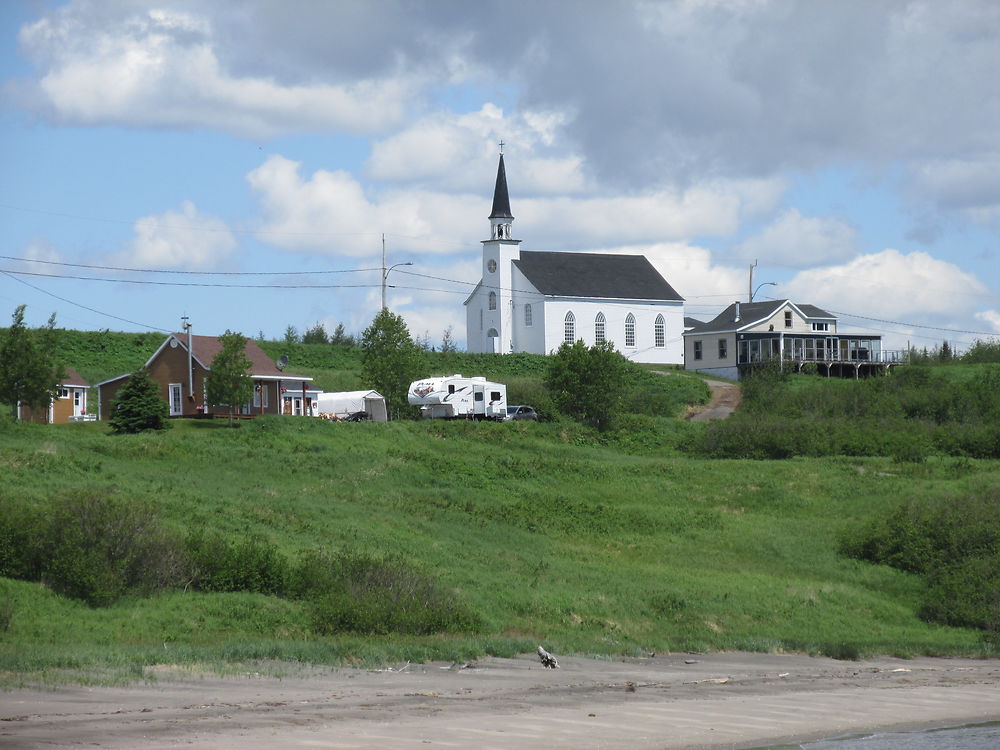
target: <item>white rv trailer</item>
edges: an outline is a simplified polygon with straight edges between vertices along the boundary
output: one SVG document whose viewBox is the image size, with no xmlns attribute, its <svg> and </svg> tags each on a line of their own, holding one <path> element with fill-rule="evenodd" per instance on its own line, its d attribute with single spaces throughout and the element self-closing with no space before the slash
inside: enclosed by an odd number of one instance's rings
<svg viewBox="0 0 1000 750">
<path fill-rule="evenodd" d="M 366 414 L 368 420 L 378 422 L 387 422 L 388 418 L 385 399 L 377 392 L 373 390 L 362 390 L 347 392 L 321 393 L 316 400 L 318 404 L 316 413 L 321 417 L 326 419 L 345 420 L 362 413 Z"/>
<path fill-rule="evenodd" d="M 421 416 L 425 418 L 461 418 L 502 420 L 506 417 L 507 401 L 506 385 L 488 381 L 483 377 L 463 377 L 460 373 L 449 376 L 436 376 L 413 382 L 409 387 L 408 402 L 412 405 L 421 406 Z"/>
</svg>

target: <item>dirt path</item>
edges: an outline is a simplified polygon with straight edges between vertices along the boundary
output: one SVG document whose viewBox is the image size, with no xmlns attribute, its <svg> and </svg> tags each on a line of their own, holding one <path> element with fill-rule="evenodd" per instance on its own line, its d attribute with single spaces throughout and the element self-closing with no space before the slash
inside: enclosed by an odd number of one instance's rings
<svg viewBox="0 0 1000 750">
<path fill-rule="evenodd" d="M 694 407 L 693 406 L 686 417 L 687 421 L 705 421 L 725 418 L 731 415 L 738 407 L 741 401 L 741 390 L 739 384 L 734 382 L 714 380 L 705 380 L 711 391 L 711 397 L 708 404 Z"/>
<path fill-rule="evenodd" d="M 174 750 L 372 749 L 469 748 L 480 750 L 660 750 L 680 748 L 740 748 L 879 729 L 947 726 L 1000 720 L 1000 660 L 879 658 L 855 663 L 797 655 L 725 653 L 704 655 L 674 654 L 622 661 L 560 657 L 561 670 L 543 670 L 534 654 L 512 659 L 487 658 L 473 664 L 401 664 L 379 670 L 327 669 L 271 664 L 285 673 L 279 678 L 252 672 L 226 677 L 173 668 L 146 668 L 146 682 L 124 687 L 71 686 L 48 690 L 23 689 L 0 692 L 0 746 L 8 750 L 79 748 Z"/>
</svg>

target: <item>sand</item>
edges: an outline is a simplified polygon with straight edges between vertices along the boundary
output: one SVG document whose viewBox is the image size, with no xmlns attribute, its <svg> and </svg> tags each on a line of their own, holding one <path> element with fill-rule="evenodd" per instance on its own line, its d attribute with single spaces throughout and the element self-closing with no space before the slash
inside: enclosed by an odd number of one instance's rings
<svg viewBox="0 0 1000 750">
<path fill-rule="evenodd" d="M 912 729 L 1000 720 L 1000 660 L 932 659 L 880 659 L 850 662 L 795 655 L 727 653 L 707 655 L 663 655 L 648 659 L 620 661 L 560 657 L 560 670 L 544 670 L 534 654 L 512 659 L 490 658 L 468 664 L 396 664 L 381 670 L 326 669 L 270 664 L 265 671 L 223 677 L 176 668 L 147 669 L 147 681 L 126 687 L 64 687 L 53 690 L 21 689 L 0 694 L 0 748 L 241 748 L 419 748 L 532 749 L 741 748 L 884 729 Z"/>
</svg>

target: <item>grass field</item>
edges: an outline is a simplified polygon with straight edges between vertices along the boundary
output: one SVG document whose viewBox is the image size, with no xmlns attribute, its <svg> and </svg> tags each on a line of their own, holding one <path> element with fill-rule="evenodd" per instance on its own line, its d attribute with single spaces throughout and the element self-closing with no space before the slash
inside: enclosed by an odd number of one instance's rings
<svg viewBox="0 0 1000 750">
<path fill-rule="evenodd" d="M 0 578 L 0 668 L 4 682 L 75 680 L 133 678 L 151 663 L 178 663 L 223 671 L 236 662 L 277 660 L 362 664 L 524 652 L 541 643 L 556 653 L 613 654 L 727 649 L 790 650 L 852 658 L 862 654 L 991 654 L 994 650 L 977 631 L 928 624 L 916 616 L 922 583 L 914 575 L 845 558 L 838 553 L 839 537 L 873 514 L 913 497 L 957 496 L 1000 485 L 998 461 L 933 457 L 921 463 L 846 457 L 767 461 L 699 459 L 681 455 L 666 440 L 659 448 L 606 438 L 571 423 L 329 423 L 308 419 L 264 418 L 230 430 L 216 423 L 180 420 L 164 433 L 112 437 L 102 422 L 55 426 L 0 423 L 0 508 L 44 510 L 59 499 L 90 490 L 156 506 L 163 524 L 181 535 L 207 528 L 228 538 L 261 537 L 290 559 L 313 549 L 399 556 L 466 604 L 484 623 L 477 632 L 427 636 L 317 635 L 304 602 L 275 596 L 176 590 L 96 609 L 58 596 L 40 584 Z M 677 442 L 699 426 L 672 422 L 661 431 Z"/>
</svg>

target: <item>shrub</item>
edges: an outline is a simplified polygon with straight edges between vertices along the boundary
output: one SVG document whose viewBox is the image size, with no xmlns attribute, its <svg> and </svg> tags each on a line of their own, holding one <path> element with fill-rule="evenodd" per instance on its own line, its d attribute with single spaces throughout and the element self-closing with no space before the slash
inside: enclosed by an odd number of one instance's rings
<svg viewBox="0 0 1000 750">
<path fill-rule="evenodd" d="M 1000 629 L 1000 578 L 996 575 L 1000 567 L 1000 495 L 968 498 L 910 501 L 875 519 L 862 529 L 842 536 L 841 551 L 848 556 L 889 565 L 898 569 L 924 575 L 927 585 L 920 616 L 947 624 L 982 628 L 994 631 Z"/>
<path fill-rule="evenodd" d="M 190 557 L 193 574 L 192 582 L 195 587 L 208 592 L 248 592 L 266 594 L 280 594 L 285 592 L 288 573 L 288 563 L 275 545 L 257 536 L 248 534 L 234 541 L 225 540 L 217 534 L 209 535 L 197 532 L 186 539 L 185 546 Z"/>
<path fill-rule="evenodd" d="M 456 596 L 440 589 L 434 581 L 398 558 L 376 558 L 363 553 L 345 552 L 331 555 L 324 552 L 311 552 L 302 556 L 291 575 L 289 593 L 311 601 L 313 629 L 323 635 L 350 632 L 369 634 L 396 634 L 423 635 L 442 632 L 475 632 L 482 628 L 481 618 L 460 602 Z"/>
<path fill-rule="evenodd" d="M 960 627 L 972 627 L 994 632 L 1000 632 L 1000 560 L 1000 551 L 991 555 L 975 555 L 941 567 L 930 575 L 920 614 L 924 619 Z"/>
<path fill-rule="evenodd" d="M 107 492 L 91 490 L 78 493 L 56 504 L 44 529 L 40 557 L 41 579 L 58 593 L 84 601 L 93 606 L 104 606 L 114 602 L 126 593 L 147 593 L 178 584 L 186 575 L 186 559 L 180 546 L 159 524 L 157 514 L 151 506 L 118 498 Z"/>
</svg>

